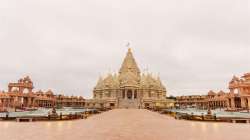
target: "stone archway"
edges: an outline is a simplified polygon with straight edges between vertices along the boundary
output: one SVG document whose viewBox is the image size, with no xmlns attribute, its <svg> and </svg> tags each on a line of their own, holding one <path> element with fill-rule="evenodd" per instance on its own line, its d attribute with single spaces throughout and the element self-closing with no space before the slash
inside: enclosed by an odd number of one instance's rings
<svg viewBox="0 0 250 140">
<path fill-rule="evenodd" d="M 24 88 L 22 92 L 22 93 L 26 93 L 26 94 L 31 92 L 30 89 L 26 88 Z"/>
</svg>

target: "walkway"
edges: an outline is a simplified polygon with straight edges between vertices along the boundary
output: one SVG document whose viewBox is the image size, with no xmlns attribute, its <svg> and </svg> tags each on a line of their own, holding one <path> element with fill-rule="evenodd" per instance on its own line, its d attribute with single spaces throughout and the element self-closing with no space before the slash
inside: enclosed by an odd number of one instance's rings
<svg viewBox="0 0 250 140">
<path fill-rule="evenodd" d="M 4 122 L 0 122 L 0 139 L 3 140 L 212 140 L 237 140 L 235 139 L 244 140 L 250 140 L 250 124 L 213 123 L 193 122 L 192 121 L 176 120 L 167 116 L 145 110 L 118 109 L 93 116 L 86 120 L 82 120 L 58 122 L 40 122 L 26 123 Z"/>
</svg>

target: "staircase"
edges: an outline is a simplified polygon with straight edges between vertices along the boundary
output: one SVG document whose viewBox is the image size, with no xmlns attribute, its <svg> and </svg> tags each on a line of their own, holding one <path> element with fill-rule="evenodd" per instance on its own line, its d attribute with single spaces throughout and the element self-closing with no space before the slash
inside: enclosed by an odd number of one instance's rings
<svg viewBox="0 0 250 140">
<path fill-rule="evenodd" d="M 127 109 L 134 108 L 139 108 L 139 103 L 137 99 L 119 99 L 118 106 L 120 108 L 129 108 Z"/>
</svg>

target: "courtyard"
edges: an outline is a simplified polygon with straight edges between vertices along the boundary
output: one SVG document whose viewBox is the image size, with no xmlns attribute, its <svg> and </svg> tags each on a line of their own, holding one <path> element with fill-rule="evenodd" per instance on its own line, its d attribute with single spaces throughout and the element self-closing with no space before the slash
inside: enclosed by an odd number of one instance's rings
<svg viewBox="0 0 250 140">
<path fill-rule="evenodd" d="M 146 110 L 134 109 L 117 109 L 92 116 L 85 120 L 66 121 L 50 122 L 37 122 L 27 123 L 5 122 L 0 122 L 0 132 L 1 140 L 56 140 L 54 139 L 63 140 L 167 140 L 165 139 L 174 140 L 220 140 L 225 139 L 230 140 L 234 140 L 238 139 L 243 140 L 249 140 L 250 134 L 247 130 L 250 130 L 250 124 L 215 123 L 199 122 L 176 120 L 170 117 Z"/>
</svg>

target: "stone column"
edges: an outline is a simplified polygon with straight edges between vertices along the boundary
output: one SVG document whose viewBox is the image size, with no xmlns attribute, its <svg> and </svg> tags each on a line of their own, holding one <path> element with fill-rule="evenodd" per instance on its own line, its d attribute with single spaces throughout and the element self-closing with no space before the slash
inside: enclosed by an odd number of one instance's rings
<svg viewBox="0 0 250 140">
<path fill-rule="evenodd" d="M 241 100 L 241 107 L 243 108 L 247 107 L 245 104 L 245 98 L 242 97 Z"/>
<path fill-rule="evenodd" d="M 231 108 L 233 108 L 234 110 L 235 106 L 234 98 L 231 98 Z"/>
<path fill-rule="evenodd" d="M 227 99 L 225 105 L 226 103 L 226 107 L 229 108 L 230 107 L 229 104 L 229 99 Z"/>
<path fill-rule="evenodd" d="M 250 109 L 250 98 L 247 98 L 248 102 L 248 109 Z"/>
<path fill-rule="evenodd" d="M 125 90 L 125 99 L 127 99 L 127 94 L 128 90 Z"/>
<path fill-rule="evenodd" d="M 24 89 L 23 87 L 19 87 L 19 93 L 23 93 Z"/>
<path fill-rule="evenodd" d="M 137 96 L 139 96 L 138 93 L 139 93 L 138 90 L 139 89 L 135 89 L 134 93 L 135 97 L 134 95 L 135 99 L 139 99 L 139 97 Z"/>
<path fill-rule="evenodd" d="M 124 99 L 125 99 L 125 93 L 126 95 L 125 89 L 121 91 L 121 98 Z"/>
<path fill-rule="evenodd" d="M 134 99 L 134 96 L 135 90 L 132 90 L 132 99 Z"/>
<path fill-rule="evenodd" d="M 28 97 L 28 101 L 27 106 L 30 107 L 31 107 L 31 103 L 32 105 L 31 101 L 31 97 Z"/>
</svg>

